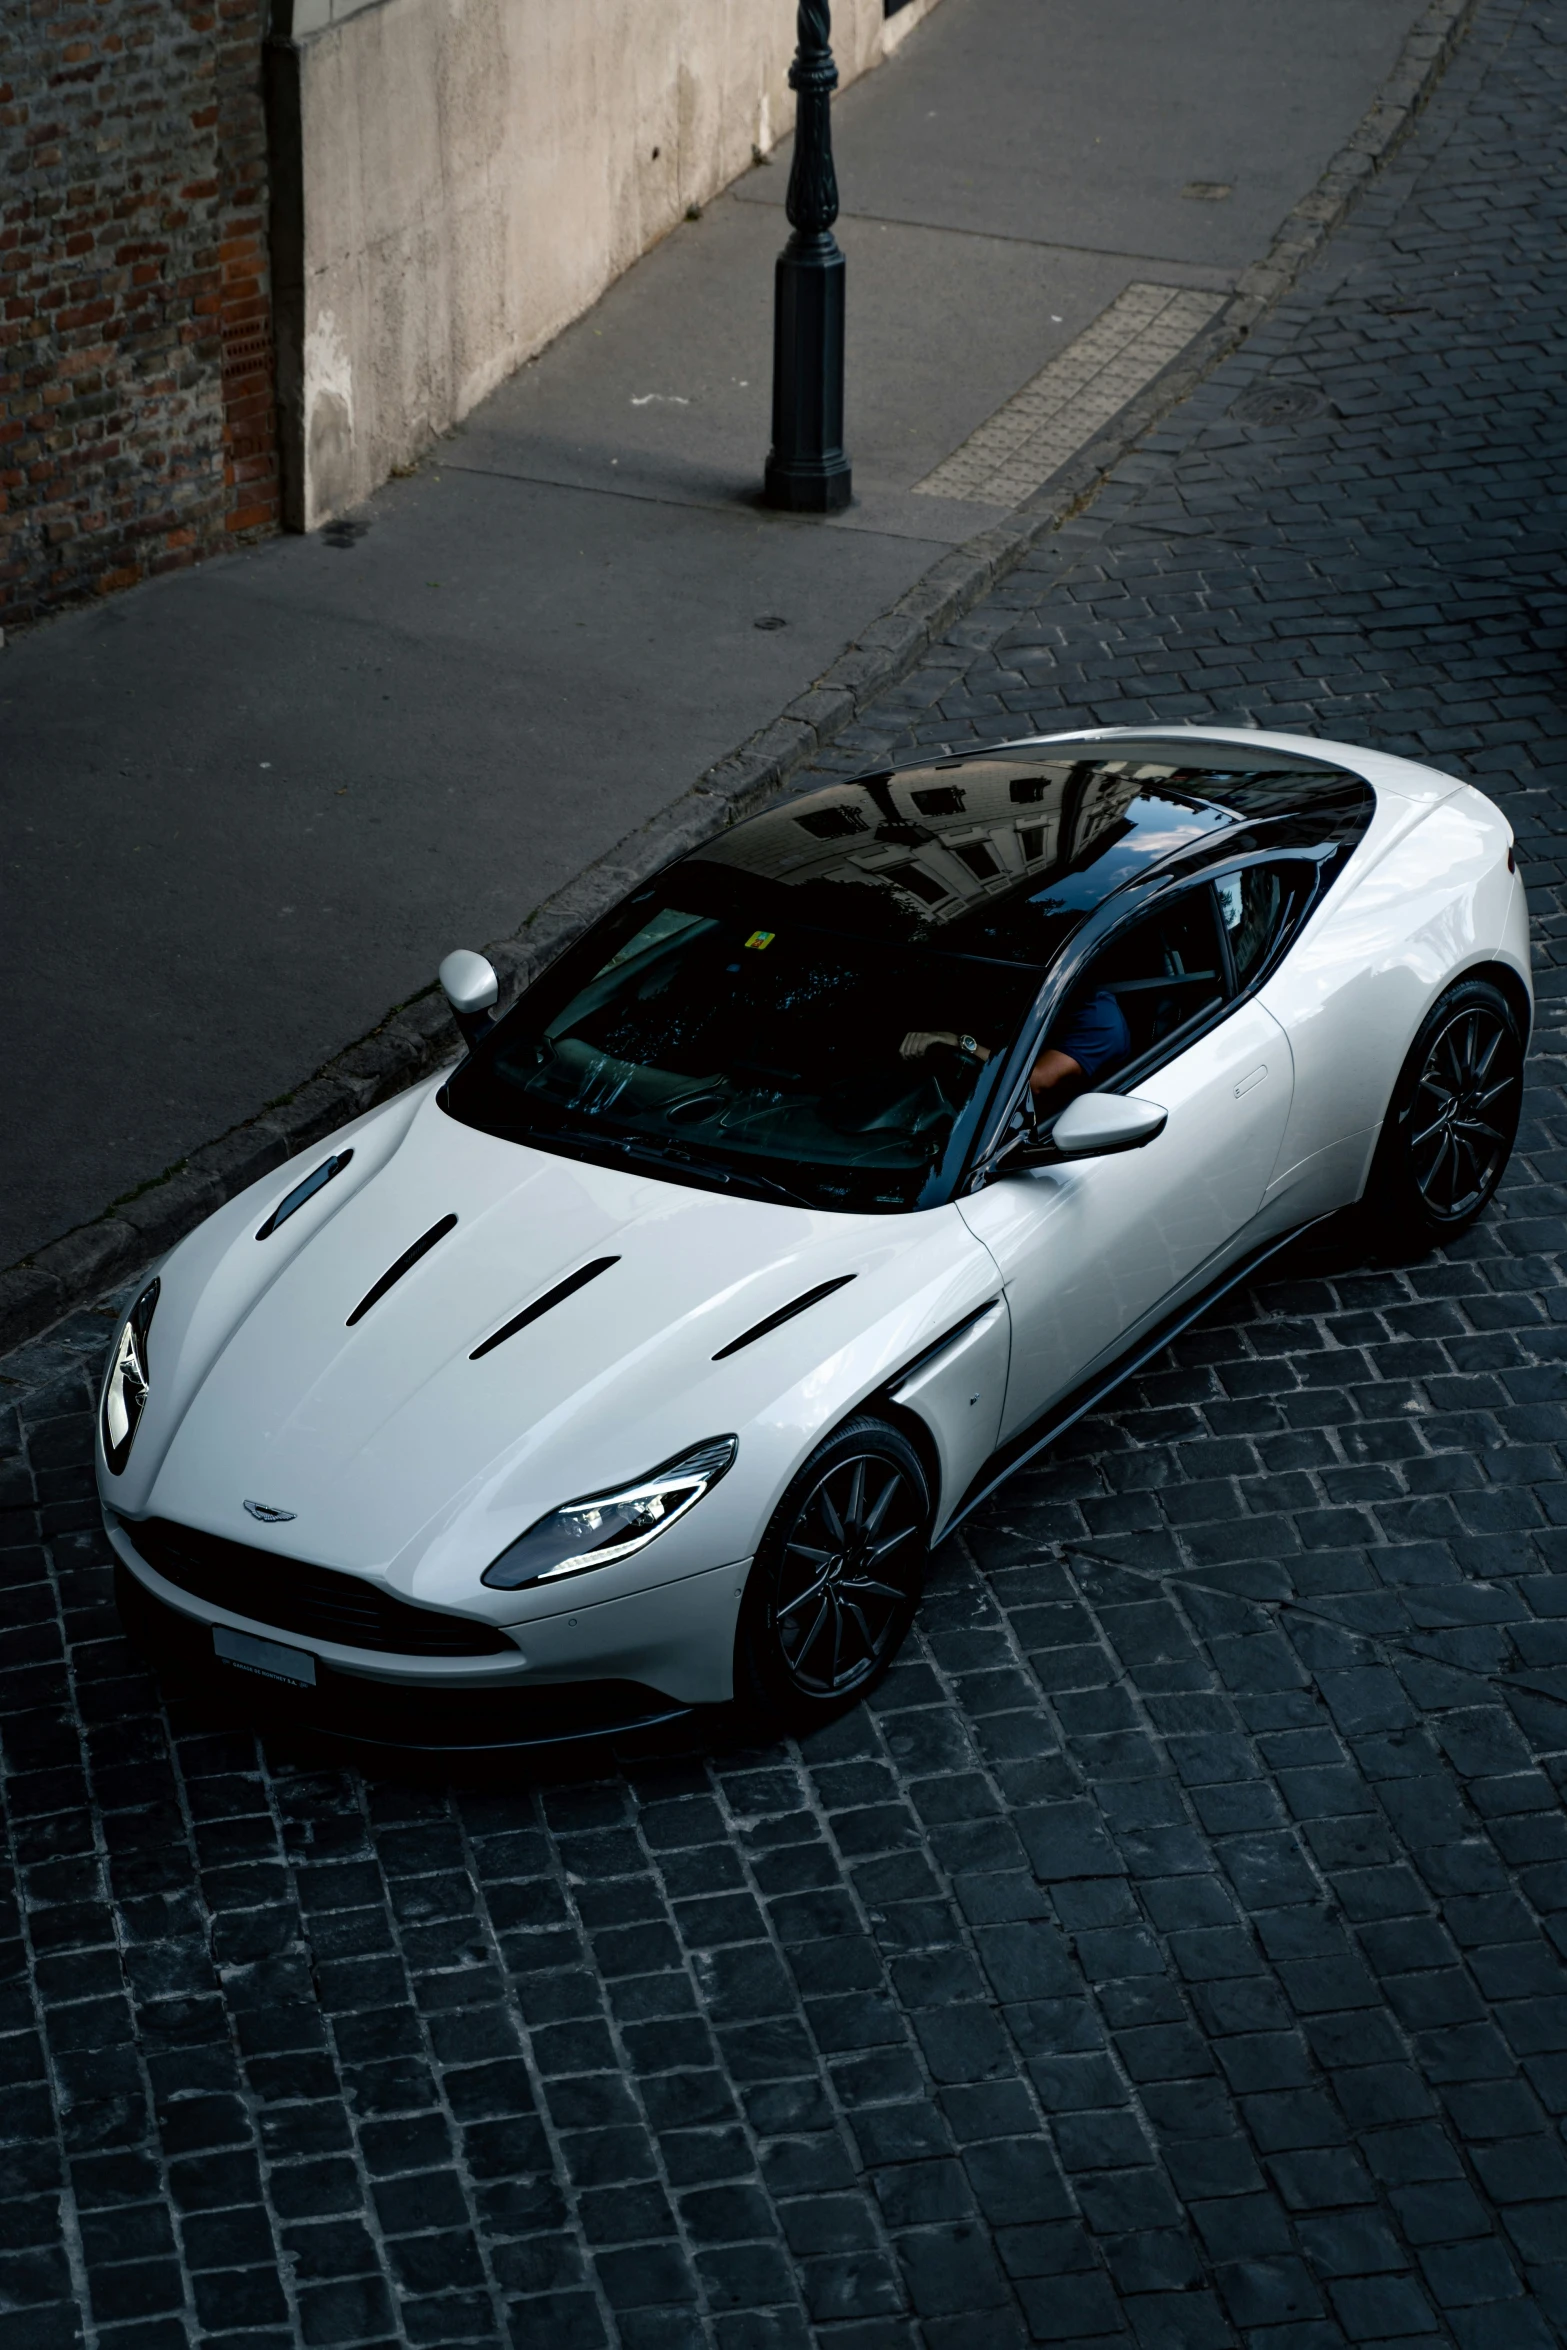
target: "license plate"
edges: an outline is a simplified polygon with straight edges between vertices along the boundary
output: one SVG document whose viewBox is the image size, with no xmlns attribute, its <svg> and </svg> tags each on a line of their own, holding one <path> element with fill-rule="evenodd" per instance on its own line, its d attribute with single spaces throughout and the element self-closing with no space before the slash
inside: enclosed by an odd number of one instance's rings
<svg viewBox="0 0 1567 2350">
<path fill-rule="evenodd" d="M 214 1648 L 218 1657 L 242 1670 L 301 1686 L 314 1686 L 316 1681 L 316 1660 L 310 1653 L 223 1626 L 214 1626 L 213 1631 Z"/>
</svg>

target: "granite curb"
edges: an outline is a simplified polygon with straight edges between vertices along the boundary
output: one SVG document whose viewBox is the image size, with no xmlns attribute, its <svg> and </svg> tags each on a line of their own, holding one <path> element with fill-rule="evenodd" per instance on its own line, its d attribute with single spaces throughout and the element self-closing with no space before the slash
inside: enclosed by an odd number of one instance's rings
<svg viewBox="0 0 1567 2350">
<path fill-rule="evenodd" d="M 534 912 L 517 932 L 487 947 L 507 1002 L 626 890 L 760 806 L 890 685 L 1043 540 L 1091 503 L 1118 463 L 1236 347 L 1288 292 L 1423 110 L 1467 27 L 1478 0 L 1431 0 L 1381 92 L 1312 190 L 1287 216 L 1266 256 L 1247 270 L 1217 319 L 1046 486 L 1000 522 L 940 558 L 795 701 Z M 220 1205 L 339 1126 L 455 1058 L 456 1042 L 445 1001 L 434 987 L 392 1009 L 373 1031 L 330 1060 L 306 1082 L 85 1223 L 0 1271 L 0 1350 L 34 1338 L 132 1270 L 170 1248 Z"/>
</svg>

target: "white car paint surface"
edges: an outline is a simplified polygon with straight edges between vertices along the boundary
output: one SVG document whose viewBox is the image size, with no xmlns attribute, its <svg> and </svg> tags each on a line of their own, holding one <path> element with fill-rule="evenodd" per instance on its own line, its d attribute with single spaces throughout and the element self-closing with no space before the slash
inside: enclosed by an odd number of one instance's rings
<svg viewBox="0 0 1567 2350">
<path fill-rule="evenodd" d="M 1139 1083 L 1138 1096 L 1167 1110 L 1167 1127 L 1146 1150 L 1039 1169 L 990 1186 L 959 1204 L 965 1221 L 994 1257 L 1006 1280 L 1015 1333 L 1002 1436 L 1012 1436 L 1119 1347 L 1188 1277 L 1218 1261 L 1258 1214 L 1288 1116 L 1292 1089 L 1290 1050 L 1284 1032 L 1258 1001 L 1248 1002 L 1155 1077 Z M 1149 1214 L 1149 1186 L 1156 1168 L 1163 1212 Z"/>
<path fill-rule="evenodd" d="M 1205 730 L 1200 745 L 1330 761 L 1373 786 L 1376 808 L 1328 891 L 1260 986 L 1127 1089 L 1167 1112 L 1164 1129 L 1147 1145 L 1114 1155 L 1008 1169 L 1004 1159 L 948 1198 L 891 1213 L 792 1204 L 682 1181 L 677 1170 L 606 1164 L 495 1136 L 442 1106 L 446 1073 L 373 1110 L 227 1204 L 175 1250 L 160 1269 L 146 1405 L 124 1472 L 112 1473 L 100 1441 L 99 1482 L 119 1559 L 171 1611 L 197 1625 L 250 1626 L 268 1637 L 266 1558 L 296 1559 L 405 1599 L 506 1630 L 505 1650 L 461 1659 L 370 1653 L 312 1641 L 340 1671 L 410 1687 L 525 1686 L 622 1675 L 688 1704 L 729 1696 L 736 1620 L 755 1553 L 784 1491 L 820 1440 L 862 1407 L 899 1415 L 925 1446 L 937 1537 L 1040 1417 L 1261 1244 L 1356 1200 L 1409 1045 L 1431 1005 L 1457 974 L 1485 967 L 1529 988 L 1527 909 L 1501 814 L 1479 792 L 1410 762 L 1289 736 Z M 482 1570 L 532 1523 L 574 1498 L 632 1480 L 720 1436 L 738 1438 L 737 1463 L 688 1514 L 634 1555 L 577 1577 L 520 1590 L 491 1589 Z M 149 1517 L 246 1545 L 257 1556 L 254 1615 L 195 1597 L 154 1572 L 135 1547 L 136 1522 Z M 1002 778 L 1031 760 L 1113 759 L 1121 732 L 1048 738 L 982 755 Z M 617 1261 L 516 1335 L 473 1360 L 476 1348 L 565 1277 L 603 1257 Z M 929 888 L 968 887 L 982 831 L 936 839 Z M 456 1224 L 360 1321 L 350 1319 L 389 1266 L 442 1217 Z M 331 1152 L 353 1159 L 334 1180 L 264 1240 L 270 1214 Z M 742 1333 L 819 1286 L 842 1284 L 766 1335 L 725 1355 Z M 1022 871 L 1031 852 L 1024 807 L 999 861 Z M 1123 730 L 1185 757 L 1193 733 Z M 287 1517 L 261 1524 L 244 1505 L 258 1501 Z"/>
</svg>

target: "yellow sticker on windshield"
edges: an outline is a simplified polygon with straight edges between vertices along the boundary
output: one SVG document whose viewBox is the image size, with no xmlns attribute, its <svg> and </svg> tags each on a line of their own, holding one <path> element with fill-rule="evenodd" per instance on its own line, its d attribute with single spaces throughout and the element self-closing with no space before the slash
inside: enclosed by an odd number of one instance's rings
<svg viewBox="0 0 1567 2350">
<path fill-rule="evenodd" d="M 746 948 L 763 950 L 773 942 L 776 934 L 770 931 L 758 930 L 752 933 L 744 943 Z"/>
</svg>

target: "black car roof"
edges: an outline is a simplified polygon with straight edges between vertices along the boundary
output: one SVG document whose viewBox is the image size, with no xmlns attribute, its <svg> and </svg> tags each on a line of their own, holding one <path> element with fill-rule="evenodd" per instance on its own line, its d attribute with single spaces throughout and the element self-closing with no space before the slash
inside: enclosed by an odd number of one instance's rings
<svg viewBox="0 0 1567 2350">
<path fill-rule="evenodd" d="M 1237 850 L 1272 835 L 1319 829 L 1342 842 L 1359 836 L 1370 819 L 1375 797 L 1365 779 L 1310 753 L 1224 742 L 1183 729 L 1177 734 L 1093 736 L 1000 745 L 914 767 L 881 771 L 794 797 L 741 822 L 683 862 L 742 876 L 798 918 L 868 935 L 1041 964 L 1106 900 L 1172 859 L 1234 836 Z"/>
</svg>

